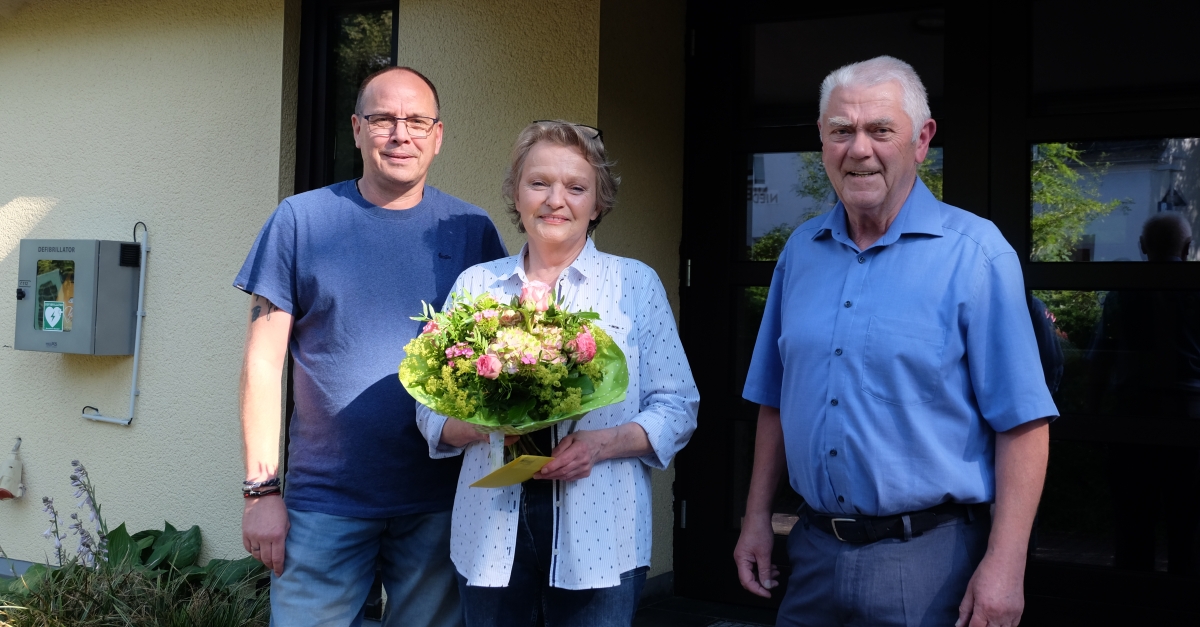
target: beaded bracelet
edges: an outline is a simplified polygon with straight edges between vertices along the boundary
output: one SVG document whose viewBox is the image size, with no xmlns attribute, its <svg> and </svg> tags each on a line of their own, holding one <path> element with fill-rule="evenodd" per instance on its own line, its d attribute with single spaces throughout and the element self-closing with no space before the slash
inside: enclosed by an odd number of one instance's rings
<svg viewBox="0 0 1200 627">
<path fill-rule="evenodd" d="M 243 491 L 246 492 L 255 490 L 261 487 L 265 487 L 280 486 L 280 479 L 277 477 L 266 480 L 260 481 L 243 481 Z"/>
<path fill-rule="evenodd" d="M 275 494 L 281 494 L 281 490 L 277 487 L 273 487 L 269 489 L 260 491 L 255 490 L 243 491 L 243 498 L 255 498 Z"/>
</svg>

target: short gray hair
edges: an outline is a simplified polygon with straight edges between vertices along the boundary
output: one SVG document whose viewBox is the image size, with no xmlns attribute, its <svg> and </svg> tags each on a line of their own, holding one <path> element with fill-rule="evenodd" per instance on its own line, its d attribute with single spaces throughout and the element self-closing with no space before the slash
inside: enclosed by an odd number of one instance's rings
<svg viewBox="0 0 1200 627">
<path fill-rule="evenodd" d="M 897 81 L 902 89 L 901 107 L 912 123 L 913 129 L 913 142 L 917 142 L 922 124 L 931 117 L 925 87 L 912 66 L 905 62 L 890 56 L 884 55 L 868 60 L 846 65 L 832 72 L 823 80 L 820 93 L 819 114 L 819 122 L 824 120 L 832 92 L 839 87 L 871 87 L 891 81 Z"/>
<path fill-rule="evenodd" d="M 592 137 L 595 128 L 560 120 L 531 122 L 518 136 L 511 155 L 509 169 L 502 185 L 502 194 L 513 221 L 519 232 L 526 232 L 515 204 L 516 192 L 525 162 L 532 147 L 541 141 L 578 150 L 594 169 L 597 183 L 596 200 L 599 211 L 597 217 L 589 222 L 587 234 L 591 235 L 601 221 L 614 207 L 620 179 L 613 171 L 613 163 L 608 161 L 602 139 L 598 136 Z"/>
</svg>

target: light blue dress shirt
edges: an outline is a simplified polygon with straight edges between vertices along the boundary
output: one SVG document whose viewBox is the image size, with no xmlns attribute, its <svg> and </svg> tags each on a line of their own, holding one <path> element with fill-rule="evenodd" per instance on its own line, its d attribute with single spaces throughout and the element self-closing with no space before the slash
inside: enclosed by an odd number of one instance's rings
<svg viewBox="0 0 1200 627">
<path fill-rule="evenodd" d="M 936 200 L 919 179 L 886 234 L 866 250 L 859 250 L 847 233 L 844 205 L 800 225 L 790 238 L 777 263 L 743 395 L 748 401 L 780 408 L 790 483 L 812 508 L 825 513 L 880 516 L 924 509 L 945 502 L 978 503 L 995 501 L 994 434 L 1036 419 L 1058 415 L 1045 384 L 1029 315 L 1018 256 L 991 222 Z"/>
</svg>

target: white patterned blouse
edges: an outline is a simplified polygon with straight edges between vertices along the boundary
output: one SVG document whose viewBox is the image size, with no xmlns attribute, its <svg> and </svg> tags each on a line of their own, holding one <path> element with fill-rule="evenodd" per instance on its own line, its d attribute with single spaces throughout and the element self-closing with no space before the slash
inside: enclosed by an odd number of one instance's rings
<svg viewBox="0 0 1200 627">
<path fill-rule="evenodd" d="M 625 401 L 592 411 L 577 422 L 568 420 L 551 428 L 554 444 L 572 431 L 602 429 L 633 422 L 643 427 L 654 452 L 643 457 L 610 459 L 597 463 L 588 477 L 572 481 L 555 481 L 554 546 L 549 585 L 566 589 L 617 587 L 621 573 L 650 564 L 652 531 L 651 468 L 664 469 L 689 440 L 696 426 L 699 397 L 665 292 L 655 272 L 642 262 L 599 252 L 589 238 L 578 258 L 563 272 L 554 288 L 568 311 L 592 310 L 600 314 L 600 323 L 626 353 L 630 381 Z M 508 585 L 514 557 L 521 485 L 495 489 L 469 488 L 470 484 L 490 472 L 487 443 L 479 441 L 466 447 L 453 510 L 451 557 L 457 569 L 472 586 L 499 587 Z M 527 250 L 524 246 L 518 255 L 467 268 L 457 279 L 453 292 L 488 293 L 504 303 L 520 293 L 526 278 L 522 261 Z M 445 418 L 418 404 L 417 421 L 434 458 L 458 455 L 464 451 L 439 444 Z"/>
</svg>

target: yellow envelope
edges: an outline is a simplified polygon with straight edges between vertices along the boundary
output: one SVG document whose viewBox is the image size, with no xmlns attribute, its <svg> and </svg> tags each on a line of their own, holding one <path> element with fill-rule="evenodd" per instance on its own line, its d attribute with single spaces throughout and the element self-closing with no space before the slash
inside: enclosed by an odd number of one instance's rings
<svg viewBox="0 0 1200 627">
<path fill-rule="evenodd" d="M 529 479 L 553 458 L 549 457 L 528 455 L 522 455 L 513 461 L 487 475 L 470 485 L 473 488 L 495 488 L 504 487 L 520 483 Z"/>
</svg>

